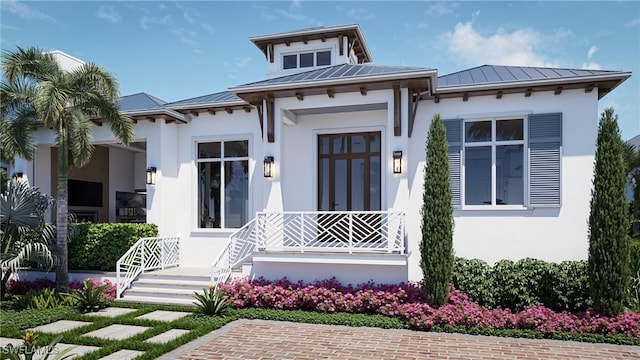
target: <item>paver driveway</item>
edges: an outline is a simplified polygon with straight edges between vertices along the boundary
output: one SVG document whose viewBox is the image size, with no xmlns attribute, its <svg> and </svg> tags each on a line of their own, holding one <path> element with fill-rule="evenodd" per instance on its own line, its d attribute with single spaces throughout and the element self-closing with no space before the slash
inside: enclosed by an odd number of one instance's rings
<svg viewBox="0 0 640 360">
<path fill-rule="evenodd" d="M 405 330 L 388 330 L 373 328 L 361 328 L 256 320 L 238 320 L 166 355 L 160 359 L 200 360 L 209 359 L 591 359 L 595 360 L 610 359 L 640 359 L 640 347 L 545 340 L 536 340 L 421 332 Z"/>
</svg>

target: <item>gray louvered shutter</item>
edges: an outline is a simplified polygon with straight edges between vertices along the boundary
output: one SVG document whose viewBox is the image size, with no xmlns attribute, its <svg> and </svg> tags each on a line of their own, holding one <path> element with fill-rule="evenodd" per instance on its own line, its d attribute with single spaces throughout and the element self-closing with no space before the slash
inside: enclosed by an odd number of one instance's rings
<svg viewBox="0 0 640 360">
<path fill-rule="evenodd" d="M 461 207 L 461 159 L 462 137 L 462 119 L 446 119 L 444 121 L 448 146 L 449 167 L 450 177 L 450 184 L 452 195 L 452 205 L 455 207 Z"/>
<path fill-rule="evenodd" d="M 561 205 L 561 159 L 562 137 L 562 113 L 550 113 L 546 114 L 533 114 L 529 116 L 529 192 L 529 198 L 528 205 L 535 207 L 552 207 Z"/>
</svg>

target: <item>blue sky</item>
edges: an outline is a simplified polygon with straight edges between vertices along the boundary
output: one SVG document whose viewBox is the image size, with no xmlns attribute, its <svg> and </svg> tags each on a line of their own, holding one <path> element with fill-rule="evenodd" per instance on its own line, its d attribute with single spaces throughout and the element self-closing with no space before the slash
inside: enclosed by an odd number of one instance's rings
<svg viewBox="0 0 640 360">
<path fill-rule="evenodd" d="M 230 2 L 92 1 L 74 2 L 1 0 L 0 37 L 2 50 L 34 46 L 47 50 L 60 50 L 86 61 L 94 62 L 113 72 L 120 80 L 122 95 L 146 92 L 167 101 L 174 101 L 221 91 L 233 86 L 263 79 L 266 72 L 266 62 L 261 52 L 249 41 L 248 37 L 323 25 L 360 24 L 376 64 L 417 66 L 437 68 L 440 75 L 485 64 L 566 67 L 632 71 L 635 75 L 600 101 L 600 109 L 613 105 L 619 117 L 623 140 L 640 134 L 640 1 L 609 2 L 404 2 L 378 1 L 374 2 L 286 1 Z"/>
</svg>

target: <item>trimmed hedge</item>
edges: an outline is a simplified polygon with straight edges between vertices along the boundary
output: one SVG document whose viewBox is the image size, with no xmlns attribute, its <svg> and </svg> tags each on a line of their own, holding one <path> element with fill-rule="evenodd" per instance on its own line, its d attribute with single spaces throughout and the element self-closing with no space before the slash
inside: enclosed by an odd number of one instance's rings
<svg viewBox="0 0 640 360">
<path fill-rule="evenodd" d="M 586 310 L 591 304 L 589 299 L 588 280 L 586 269 L 587 261 L 565 261 L 559 264 L 528 258 L 515 262 L 508 260 L 501 260 L 492 267 L 482 260 L 456 258 L 452 280 L 455 288 L 465 292 L 471 299 L 481 305 L 490 308 L 499 307 L 519 311 L 530 305 L 542 304 L 555 311 L 568 311 L 573 313 Z"/>
<path fill-rule="evenodd" d="M 158 233 L 156 224 L 129 224 L 119 223 L 115 224 L 101 223 L 82 223 L 77 225 L 77 236 L 69 241 L 68 246 L 69 260 L 69 270 L 84 270 L 115 271 L 115 266 L 117 261 L 138 239 L 146 237 L 155 237 Z"/>
</svg>

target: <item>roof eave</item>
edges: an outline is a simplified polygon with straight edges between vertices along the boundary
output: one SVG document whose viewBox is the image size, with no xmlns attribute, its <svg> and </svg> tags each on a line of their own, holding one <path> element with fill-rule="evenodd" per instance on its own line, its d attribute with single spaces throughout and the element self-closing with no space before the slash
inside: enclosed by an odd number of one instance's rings
<svg viewBox="0 0 640 360">
<path fill-rule="evenodd" d="M 175 106 L 169 105 L 168 107 L 173 110 L 187 110 L 205 108 L 222 108 L 232 106 L 245 106 L 250 104 L 244 101 L 232 101 L 230 102 L 225 102 L 203 103 L 197 103 L 185 105 Z"/>
<path fill-rule="evenodd" d="M 617 80 L 616 84 L 608 91 L 612 90 L 632 75 L 632 72 L 618 72 L 612 74 L 587 76 L 567 78 L 549 79 L 529 81 L 520 81 L 484 84 L 472 85 L 466 85 L 438 88 L 437 87 L 433 94 L 443 94 L 470 91 L 474 91 L 491 90 L 505 88 L 517 88 L 531 86 L 530 87 L 579 83 L 590 82 L 600 82 Z"/>
<path fill-rule="evenodd" d="M 323 86 L 348 85 L 356 83 L 364 83 L 378 81 L 385 81 L 413 79 L 416 78 L 425 77 L 434 79 L 437 85 L 437 70 L 434 69 L 417 72 L 387 74 L 379 74 L 372 76 L 366 76 L 350 78 L 342 78 L 317 81 L 308 81 L 289 83 L 283 83 L 270 85 L 248 86 L 240 86 L 229 88 L 229 91 L 237 95 L 240 94 L 256 92 L 273 91 L 289 89 L 293 87 L 298 88 L 303 88 Z"/>
<path fill-rule="evenodd" d="M 186 123 L 188 122 L 184 115 L 176 111 L 169 109 L 149 109 L 147 110 L 143 110 L 121 111 L 125 114 L 131 116 L 139 116 L 160 115 L 164 115 L 172 117 L 181 122 Z"/>
</svg>

